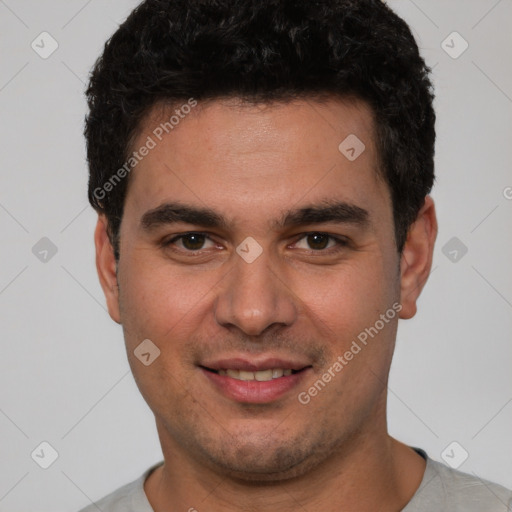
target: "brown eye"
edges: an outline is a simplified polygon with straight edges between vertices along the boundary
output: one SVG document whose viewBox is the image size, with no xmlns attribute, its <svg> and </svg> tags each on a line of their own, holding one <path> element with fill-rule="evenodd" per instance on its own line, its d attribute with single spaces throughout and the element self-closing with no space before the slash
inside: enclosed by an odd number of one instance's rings
<svg viewBox="0 0 512 512">
<path fill-rule="evenodd" d="M 180 234 L 174 237 L 170 240 L 162 243 L 163 247 L 168 247 L 175 248 L 182 252 L 194 253 L 203 249 L 211 249 L 216 245 L 207 234 L 194 232 Z"/>
<path fill-rule="evenodd" d="M 324 249 L 328 246 L 330 238 L 327 234 L 315 233 L 307 235 L 307 242 L 310 248 L 316 250 L 320 250 Z"/>
<path fill-rule="evenodd" d="M 203 248 L 206 239 L 205 235 L 194 233 L 181 236 L 181 242 L 183 247 L 188 250 L 199 250 Z"/>
<path fill-rule="evenodd" d="M 331 253 L 338 251 L 345 250 L 349 242 L 345 237 L 334 236 L 326 233 L 318 232 L 314 232 L 310 233 L 305 233 L 294 245 L 296 248 L 305 250 L 310 252 Z"/>
</svg>

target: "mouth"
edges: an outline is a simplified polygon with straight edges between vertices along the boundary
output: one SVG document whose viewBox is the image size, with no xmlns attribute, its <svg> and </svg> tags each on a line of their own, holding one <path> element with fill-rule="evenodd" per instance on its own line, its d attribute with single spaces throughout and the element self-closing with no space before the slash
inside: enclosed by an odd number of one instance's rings
<svg viewBox="0 0 512 512">
<path fill-rule="evenodd" d="M 298 370 L 287 368 L 272 368 L 255 371 L 250 371 L 227 368 L 229 369 L 221 369 L 217 370 L 205 367 L 201 367 L 205 370 L 221 376 L 225 376 L 242 381 L 251 381 L 266 382 L 302 372 L 312 366 L 308 366 Z"/>
<path fill-rule="evenodd" d="M 280 359 L 271 359 L 258 363 L 253 363 L 240 359 L 231 359 L 198 366 L 209 383 L 213 385 L 213 389 L 226 398 L 236 402 L 250 404 L 264 404 L 274 402 L 285 397 L 305 379 L 308 372 L 312 371 L 312 365 L 287 362 Z"/>
</svg>

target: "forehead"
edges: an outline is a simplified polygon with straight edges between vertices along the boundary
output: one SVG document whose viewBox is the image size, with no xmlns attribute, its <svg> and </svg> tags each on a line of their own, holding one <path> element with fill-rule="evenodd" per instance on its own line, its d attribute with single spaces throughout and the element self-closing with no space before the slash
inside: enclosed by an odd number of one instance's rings
<svg viewBox="0 0 512 512">
<path fill-rule="evenodd" d="M 237 99 L 223 99 L 200 103 L 192 108 L 181 108 L 186 102 L 169 107 L 162 104 L 155 106 L 142 122 L 132 150 L 136 150 L 149 142 L 152 148 L 132 172 L 126 202 L 127 210 L 135 203 L 139 210 L 153 208 L 166 201 L 181 201 L 220 210 L 235 217 L 242 211 L 261 214 L 274 212 L 288 205 L 327 200 L 349 200 L 367 209 L 370 203 L 389 203 L 388 189 L 379 177 L 373 114 L 364 101 L 332 99 L 322 101 L 310 99 L 260 104 L 245 103 Z"/>
<path fill-rule="evenodd" d="M 139 135 L 134 146 L 148 135 L 154 139 L 157 145 L 168 144 L 179 146 L 188 151 L 189 158 L 197 154 L 197 150 L 204 152 L 221 151 L 227 158 L 234 150 L 239 155 L 242 150 L 248 152 L 261 150 L 288 152 L 294 150 L 299 155 L 306 151 L 310 156 L 314 150 L 325 151 L 325 143 L 330 144 L 345 135 L 356 135 L 365 142 L 369 150 L 373 150 L 372 146 L 375 136 L 373 111 L 366 102 L 356 98 L 325 98 L 321 100 L 312 98 L 266 103 L 250 103 L 237 98 L 224 98 L 197 103 L 196 107 L 189 107 L 190 101 L 175 102 L 172 106 L 161 102 L 155 105 L 142 120 L 139 127 Z M 194 153 L 189 152 L 191 148 L 197 149 Z"/>
</svg>

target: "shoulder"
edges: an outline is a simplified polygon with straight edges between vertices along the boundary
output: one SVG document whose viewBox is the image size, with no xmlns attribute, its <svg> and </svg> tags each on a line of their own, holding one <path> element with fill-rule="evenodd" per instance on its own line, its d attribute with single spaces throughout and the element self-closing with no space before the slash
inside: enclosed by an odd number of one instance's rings
<svg viewBox="0 0 512 512">
<path fill-rule="evenodd" d="M 141 484 L 138 479 L 121 487 L 99 500 L 79 511 L 80 512 L 98 512 L 98 509 L 104 512 L 125 512 L 131 509 L 133 496 L 137 491 Z"/>
<path fill-rule="evenodd" d="M 451 498 L 456 503 L 462 500 L 469 505 L 482 505 L 482 507 L 496 507 L 494 508 L 486 508 L 486 510 L 507 511 L 512 511 L 512 491 L 509 490 L 502 486 L 479 477 L 456 470 L 438 462 L 431 462 L 442 483 L 447 493 L 447 502 L 451 505 Z"/>
<path fill-rule="evenodd" d="M 444 510 L 452 512 L 512 512 L 512 492 L 504 487 L 484 479 L 454 469 L 428 458 L 426 471 L 421 485 L 410 504 L 404 511 L 413 512 L 427 510 L 431 510 L 434 504 L 437 510 Z"/>
<path fill-rule="evenodd" d="M 113 492 L 79 511 L 80 512 L 98 512 L 99 509 L 103 512 L 126 512 L 136 510 L 139 512 L 154 512 L 150 504 L 144 491 L 144 482 L 151 472 L 162 463 L 160 462 L 147 470 L 137 479 L 124 485 Z"/>
</svg>

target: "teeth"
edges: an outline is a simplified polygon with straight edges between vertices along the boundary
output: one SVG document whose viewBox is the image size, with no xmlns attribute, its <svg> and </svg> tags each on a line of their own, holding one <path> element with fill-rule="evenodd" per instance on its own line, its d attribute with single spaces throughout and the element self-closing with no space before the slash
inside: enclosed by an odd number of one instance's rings
<svg viewBox="0 0 512 512">
<path fill-rule="evenodd" d="M 237 377 L 241 380 L 247 381 L 254 380 L 255 377 L 254 372 L 240 370 L 239 373 L 239 377 Z"/>
<path fill-rule="evenodd" d="M 254 372 L 254 374 L 255 380 L 260 381 L 268 381 L 272 380 L 273 376 L 273 370 L 269 369 L 267 370 L 260 371 Z"/>
<path fill-rule="evenodd" d="M 292 374 L 292 369 L 285 369 L 277 368 L 275 369 L 269 369 L 257 371 L 256 372 L 239 370 L 231 369 L 223 370 L 225 369 L 218 370 L 218 374 L 224 376 L 228 376 L 235 379 L 245 381 L 250 381 L 255 380 L 261 382 L 269 381 L 273 379 L 279 378 L 284 376 L 288 376 Z"/>
</svg>

